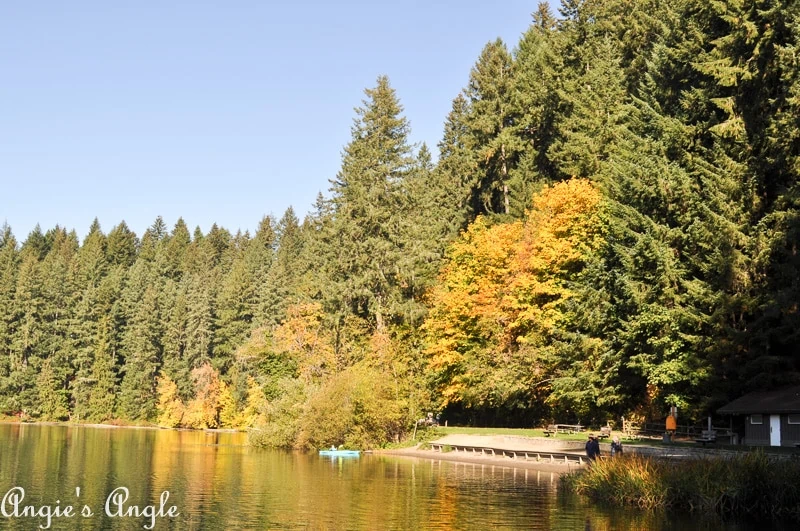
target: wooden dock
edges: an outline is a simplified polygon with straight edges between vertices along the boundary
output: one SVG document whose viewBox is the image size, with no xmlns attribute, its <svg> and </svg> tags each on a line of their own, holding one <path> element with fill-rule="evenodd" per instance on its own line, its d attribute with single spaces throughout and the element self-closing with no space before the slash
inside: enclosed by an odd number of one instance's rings
<svg viewBox="0 0 800 531">
<path fill-rule="evenodd" d="M 536 450 L 538 451 L 508 449 L 479 446 L 458 445 L 439 443 L 429 443 L 430 447 L 435 451 L 444 452 L 450 451 L 456 454 L 465 453 L 473 456 L 494 457 L 498 457 L 529 461 L 533 462 L 575 464 L 581 465 L 585 464 L 589 461 L 586 456 L 576 453 Z"/>
</svg>

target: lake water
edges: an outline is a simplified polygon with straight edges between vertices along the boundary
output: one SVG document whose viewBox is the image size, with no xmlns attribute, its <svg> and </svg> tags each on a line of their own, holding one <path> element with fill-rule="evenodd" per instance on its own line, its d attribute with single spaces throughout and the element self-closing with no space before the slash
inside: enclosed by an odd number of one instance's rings
<svg viewBox="0 0 800 531">
<path fill-rule="evenodd" d="M 31 529 L 47 527 L 49 511 L 51 529 L 142 529 L 154 525 L 155 529 L 559 529 L 615 530 L 620 529 L 730 529 L 735 527 L 683 518 L 668 520 L 665 515 L 606 509 L 558 492 L 558 477 L 552 473 L 496 466 L 413 459 L 386 455 L 365 455 L 356 459 L 326 458 L 311 454 L 264 450 L 247 447 L 245 434 L 139 429 L 0 424 L 0 495 L 4 495 L 0 528 Z M 24 498 L 14 505 L 23 488 Z"/>
</svg>

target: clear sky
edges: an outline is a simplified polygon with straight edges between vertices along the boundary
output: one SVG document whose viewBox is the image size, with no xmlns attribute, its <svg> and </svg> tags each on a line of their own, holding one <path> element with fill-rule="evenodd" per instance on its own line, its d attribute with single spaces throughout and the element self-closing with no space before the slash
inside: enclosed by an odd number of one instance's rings
<svg viewBox="0 0 800 531">
<path fill-rule="evenodd" d="M 340 166 L 342 147 L 349 141 L 351 124 L 365 88 L 374 86 L 377 75 L 388 74 L 411 123 L 411 141 L 426 142 L 435 151 L 452 100 L 467 83 L 470 70 L 485 43 L 501 36 L 512 49 L 528 26 L 537 1 L 434 0 L 382 2 L 378 0 L 305 1 L 103 0 L 40 1 L 4 0 L 0 3 L 0 226 L 5 220 L 21 242 L 38 222 L 44 231 L 58 224 L 84 236 L 95 216 L 106 233 L 123 219 L 139 236 L 160 214 L 171 229 L 178 217 L 206 232 L 214 222 L 230 230 L 254 230 L 264 214 L 280 216 L 290 204 L 301 218 L 311 207 L 318 192 L 326 193 Z"/>
</svg>

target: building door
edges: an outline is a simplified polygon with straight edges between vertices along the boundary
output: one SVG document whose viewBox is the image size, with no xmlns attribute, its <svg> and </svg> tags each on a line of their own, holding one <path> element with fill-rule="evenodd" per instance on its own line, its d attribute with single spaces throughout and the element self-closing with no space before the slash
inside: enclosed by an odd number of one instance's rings
<svg viewBox="0 0 800 531">
<path fill-rule="evenodd" d="M 780 415 L 770 415 L 770 446 L 781 446 Z"/>
</svg>

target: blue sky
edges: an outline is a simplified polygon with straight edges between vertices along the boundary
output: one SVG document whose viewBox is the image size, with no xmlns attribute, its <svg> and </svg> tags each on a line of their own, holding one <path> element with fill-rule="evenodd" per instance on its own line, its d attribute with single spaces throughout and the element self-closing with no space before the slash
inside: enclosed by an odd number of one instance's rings
<svg viewBox="0 0 800 531">
<path fill-rule="evenodd" d="M 351 124 L 365 88 L 374 86 L 377 75 L 388 74 L 411 123 L 413 142 L 427 142 L 434 151 L 453 98 L 466 85 L 470 69 L 486 42 L 501 36 L 512 49 L 529 24 L 537 1 L 506 0 L 496 3 L 468 0 L 384 2 L 374 1 L 148 1 L 43 1 L 5 0 L 0 6 L 0 223 L 7 222 L 21 242 L 38 222 L 44 231 L 58 224 L 84 236 L 95 216 L 106 233 L 123 219 L 139 236 L 160 214 L 171 228 L 179 217 L 206 232 L 214 222 L 230 230 L 253 230 L 266 213 L 279 217 L 290 204 L 302 218 L 339 169 L 342 147 L 349 141 Z"/>
</svg>

